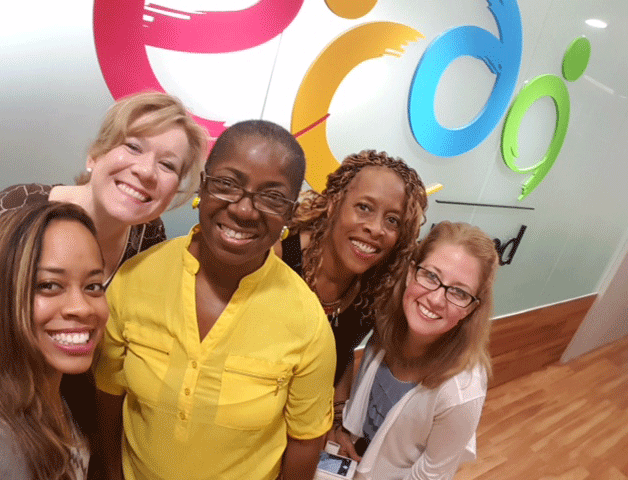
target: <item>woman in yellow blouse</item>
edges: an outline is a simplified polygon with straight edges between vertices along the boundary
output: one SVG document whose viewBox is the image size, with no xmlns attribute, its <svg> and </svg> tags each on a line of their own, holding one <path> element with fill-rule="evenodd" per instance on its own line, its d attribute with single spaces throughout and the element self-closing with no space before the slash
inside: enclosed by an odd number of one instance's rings
<svg viewBox="0 0 628 480">
<path fill-rule="evenodd" d="M 199 223 L 188 235 L 161 244 L 125 263 L 108 290 L 111 313 L 96 376 L 102 399 L 103 439 L 109 454 L 110 478 L 143 479 L 224 479 L 273 480 L 281 473 L 285 480 L 313 478 L 324 433 L 331 427 L 335 352 L 333 335 L 318 299 L 301 278 L 275 255 L 271 248 L 291 214 L 304 176 L 305 160 L 301 148 L 289 132 L 270 122 L 257 120 L 238 123 L 226 130 L 214 145 L 201 179 Z"/>
</svg>

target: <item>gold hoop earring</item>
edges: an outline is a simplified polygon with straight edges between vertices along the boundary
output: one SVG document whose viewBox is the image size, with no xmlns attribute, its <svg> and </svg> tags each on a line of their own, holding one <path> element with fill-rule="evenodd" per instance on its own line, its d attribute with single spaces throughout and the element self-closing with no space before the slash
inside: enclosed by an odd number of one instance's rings
<svg viewBox="0 0 628 480">
<path fill-rule="evenodd" d="M 201 197 L 197 196 L 193 199 L 192 203 L 192 207 L 193 209 L 197 209 L 200 203 L 200 198 Z"/>
<path fill-rule="evenodd" d="M 288 228 L 284 225 L 282 228 L 280 235 L 280 239 L 283 241 L 284 240 L 289 236 L 290 232 Z"/>
</svg>

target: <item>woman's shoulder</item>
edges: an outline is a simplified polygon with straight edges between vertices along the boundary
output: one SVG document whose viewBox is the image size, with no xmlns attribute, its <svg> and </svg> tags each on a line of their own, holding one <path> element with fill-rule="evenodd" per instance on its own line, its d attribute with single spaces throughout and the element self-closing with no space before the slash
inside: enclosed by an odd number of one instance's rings
<svg viewBox="0 0 628 480">
<path fill-rule="evenodd" d="M 19 448 L 12 432 L 6 423 L 0 418 L 0 478 L 4 479 L 27 480 L 31 478 L 27 462 Z"/>
<path fill-rule="evenodd" d="M 181 241 L 181 236 L 155 244 L 149 249 L 133 255 L 120 266 L 107 289 L 107 296 L 110 307 L 115 304 L 117 309 L 130 305 L 140 296 L 145 300 L 153 295 L 158 295 L 161 290 L 181 281 L 181 277 L 185 262 L 183 251 L 185 243 Z"/>
<path fill-rule="evenodd" d="M 138 252 L 137 251 L 126 260 L 115 275 L 125 276 L 131 273 L 138 274 L 145 268 L 149 272 L 155 272 L 155 268 L 160 265 L 164 265 L 165 268 L 172 268 L 175 257 L 181 255 L 186 246 L 186 237 L 182 236 L 167 240 L 163 240 L 155 243 L 150 247 Z M 168 264 L 168 267 L 163 264 Z"/>
<path fill-rule="evenodd" d="M 457 403 L 464 403 L 478 398 L 482 398 L 486 396 L 487 386 L 487 374 L 485 368 L 478 364 L 468 369 L 463 370 L 441 384 L 439 388 L 440 392 Z"/>
<path fill-rule="evenodd" d="M 164 224 L 160 217 L 158 217 L 150 222 L 133 226 L 130 232 L 124 261 L 125 260 L 166 240 L 166 234 Z"/>
<path fill-rule="evenodd" d="M 54 186 L 35 183 L 29 184 L 18 184 L 10 186 L 0 192 L 0 213 L 7 211 L 25 207 L 25 206 L 48 202 L 50 192 Z"/>
<path fill-rule="evenodd" d="M 268 285 L 272 285 L 272 297 L 279 295 L 285 303 L 284 308 L 289 303 L 293 309 L 303 312 L 297 316 L 306 316 L 311 319 L 320 317 L 327 323 L 327 318 L 324 314 L 323 310 L 317 296 L 298 273 L 281 259 L 277 255 L 273 254 L 272 258 L 269 259 L 272 264 L 265 279 Z"/>
<path fill-rule="evenodd" d="M 273 252 L 272 258 L 269 258 L 273 270 L 272 279 L 279 281 L 276 285 L 277 287 L 286 288 L 300 292 L 308 297 L 312 296 L 318 302 L 316 295 L 314 293 L 295 269 L 283 259 L 278 256 Z"/>
</svg>

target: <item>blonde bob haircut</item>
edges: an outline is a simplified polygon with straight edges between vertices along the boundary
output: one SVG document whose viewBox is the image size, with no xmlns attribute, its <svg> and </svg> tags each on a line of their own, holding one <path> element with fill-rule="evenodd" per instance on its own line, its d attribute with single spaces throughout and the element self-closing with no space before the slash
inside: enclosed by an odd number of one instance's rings
<svg viewBox="0 0 628 480">
<path fill-rule="evenodd" d="M 480 288 L 476 295 L 480 301 L 479 305 L 455 326 L 432 343 L 419 361 L 417 367 L 424 375 L 421 379 L 421 383 L 428 388 L 434 388 L 459 373 L 479 365 L 483 367 L 490 378 L 491 372 L 491 364 L 489 350 L 490 317 L 493 307 L 493 287 L 498 265 L 498 257 L 494 242 L 480 229 L 465 223 L 453 223 L 445 221 L 436 225 L 419 244 L 412 257 L 413 262 L 409 268 L 416 269 L 426 257 L 443 245 L 461 246 L 469 254 L 479 261 L 481 268 Z M 376 324 L 374 335 L 376 349 L 385 348 L 387 357 L 392 361 L 403 361 L 401 354 L 408 330 L 402 304 L 407 271 L 398 277 L 389 301 L 376 315 Z"/>
<path fill-rule="evenodd" d="M 121 98 L 108 109 L 96 138 L 89 149 L 88 154 L 94 160 L 123 144 L 127 137 L 141 137 L 158 134 L 174 127 L 183 128 L 188 140 L 188 155 L 183 160 L 183 167 L 179 177 L 179 190 L 170 207 L 175 208 L 187 202 L 197 190 L 201 170 L 208 154 L 208 134 L 189 114 L 180 100 L 166 93 L 146 91 Z M 81 185 L 89 183 L 89 174 L 85 172 L 76 177 L 76 184 Z"/>
</svg>

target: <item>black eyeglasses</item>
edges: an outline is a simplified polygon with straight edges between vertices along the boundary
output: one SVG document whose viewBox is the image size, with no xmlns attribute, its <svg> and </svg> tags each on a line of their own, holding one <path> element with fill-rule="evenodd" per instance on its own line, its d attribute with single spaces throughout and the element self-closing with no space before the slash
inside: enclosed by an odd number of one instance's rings
<svg viewBox="0 0 628 480">
<path fill-rule="evenodd" d="M 428 290 L 435 291 L 442 287 L 445 289 L 445 298 L 451 303 L 462 308 L 466 308 L 475 302 L 480 303 L 478 298 L 459 288 L 443 284 L 438 276 L 433 272 L 418 265 L 415 276 L 416 282 Z"/>
<path fill-rule="evenodd" d="M 279 194 L 275 193 L 255 192 L 249 192 L 233 181 L 227 178 L 223 178 L 213 177 L 203 173 L 203 187 L 207 193 L 218 199 L 231 203 L 236 203 L 245 197 L 251 198 L 254 208 L 261 212 L 279 215 L 285 215 L 292 211 L 295 203 Z"/>
</svg>

